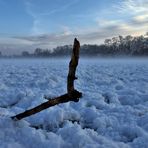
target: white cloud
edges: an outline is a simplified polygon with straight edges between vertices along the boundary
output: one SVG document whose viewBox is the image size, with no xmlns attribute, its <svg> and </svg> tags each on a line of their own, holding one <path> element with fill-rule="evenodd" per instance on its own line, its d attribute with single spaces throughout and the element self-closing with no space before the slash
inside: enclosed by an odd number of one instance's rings
<svg viewBox="0 0 148 148">
<path fill-rule="evenodd" d="M 119 4 L 114 6 L 116 9 L 117 7 L 118 12 L 122 13 L 133 14 L 133 15 L 135 14 L 144 13 L 148 13 L 148 0 L 123 0 L 122 2 L 118 3 Z"/>
<path fill-rule="evenodd" d="M 114 6 L 113 7 L 109 9 L 106 10 L 106 14 L 108 13 L 109 15 L 102 15 L 107 17 L 102 18 L 104 19 L 98 18 L 96 20 L 97 24 L 100 29 L 104 29 L 106 33 L 110 34 L 108 33 L 111 31 L 115 31 L 114 35 L 115 34 L 121 34 L 125 35 L 128 34 L 137 35 L 142 34 L 148 31 L 148 0 L 124 0 L 112 5 Z M 105 28 L 113 28 L 113 27 L 117 29 L 111 30 L 109 32 L 109 30 Z"/>
<path fill-rule="evenodd" d="M 97 22 L 100 27 L 105 27 L 114 26 L 119 24 L 122 23 L 122 20 L 109 20 L 105 19 L 107 20 L 103 19 L 102 20 L 98 20 Z"/>
<path fill-rule="evenodd" d="M 62 26 L 60 27 L 62 31 L 62 35 L 65 36 L 72 35 L 73 33 L 71 29 L 69 28 L 71 27 L 66 26 Z"/>
<path fill-rule="evenodd" d="M 133 19 L 138 22 L 146 22 L 147 21 L 148 23 L 148 12 L 147 14 L 139 15 L 135 16 Z"/>
</svg>

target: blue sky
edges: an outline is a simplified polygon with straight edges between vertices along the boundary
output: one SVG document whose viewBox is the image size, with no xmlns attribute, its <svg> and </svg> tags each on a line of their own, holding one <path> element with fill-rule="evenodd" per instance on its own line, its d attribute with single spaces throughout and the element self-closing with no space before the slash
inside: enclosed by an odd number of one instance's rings
<svg viewBox="0 0 148 148">
<path fill-rule="evenodd" d="M 52 48 L 61 45 L 68 44 L 72 44 L 74 37 L 78 37 L 82 45 L 83 44 L 101 44 L 105 38 L 109 38 L 114 36 L 131 34 L 132 35 L 138 35 L 146 33 L 148 30 L 148 0 L 0 0 L 0 50 L 5 54 L 21 53 L 23 49 L 24 50 L 33 51 L 36 47 L 47 48 Z"/>
</svg>

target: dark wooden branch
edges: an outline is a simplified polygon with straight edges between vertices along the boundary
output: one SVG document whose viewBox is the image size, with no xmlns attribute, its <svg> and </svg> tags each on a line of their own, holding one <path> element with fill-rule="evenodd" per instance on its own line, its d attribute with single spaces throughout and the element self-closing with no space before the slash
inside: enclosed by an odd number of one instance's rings
<svg viewBox="0 0 148 148">
<path fill-rule="evenodd" d="M 74 91 L 74 80 L 77 79 L 75 75 L 77 66 L 78 65 L 79 55 L 80 44 L 78 40 L 75 38 L 74 43 L 73 50 L 70 63 L 69 64 L 69 71 L 67 79 L 67 91 L 70 96 L 71 94 L 71 92 Z"/>
<path fill-rule="evenodd" d="M 74 41 L 73 50 L 70 63 L 69 64 L 69 70 L 67 80 L 67 92 L 69 92 L 65 94 L 48 101 L 37 106 L 31 109 L 17 115 L 12 117 L 11 118 L 15 120 L 21 120 L 23 118 L 30 116 L 39 112 L 50 107 L 58 104 L 65 103 L 71 101 L 78 102 L 80 97 L 82 97 L 82 93 L 76 90 L 75 91 L 74 85 L 74 81 L 76 78 L 75 74 L 76 72 L 77 64 L 78 66 L 79 54 L 80 44 L 78 40 L 76 38 Z"/>
<path fill-rule="evenodd" d="M 11 117 L 12 119 L 21 120 L 23 118 L 30 116 L 39 112 L 48 108 L 52 106 L 54 106 L 58 104 L 65 103 L 71 101 L 78 102 L 79 99 L 77 99 L 82 97 L 82 93 L 78 92 L 79 91 L 74 91 L 73 94 L 73 98 L 70 98 L 68 94 L 65 94 L 61 96 L 55 98 L 39 105 L 31 109 L 19 114 L 15 116 Z"/>
</svg>

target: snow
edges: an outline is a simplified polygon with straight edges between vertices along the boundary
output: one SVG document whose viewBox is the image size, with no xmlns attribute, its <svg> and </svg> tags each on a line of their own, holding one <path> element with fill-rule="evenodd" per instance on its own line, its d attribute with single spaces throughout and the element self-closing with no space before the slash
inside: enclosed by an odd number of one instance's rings
<svg viewBox="0 0 148 148">
<path fill-rule="evenodd" d="M 0 148 L 47 148 L 73 148 L 77 147 L 92 148 L 140 148 L 148 148 L 148 60 L 144 59 L 103 59 L 99 60 L 95 59 L 80 59 L 77 73 L 78 79 L 75 83 L 77 89 L 83 92 L 83 96 L 78 103 L 70 102 L 49 108 L 39 113 L 23 119 L 20 121 L 14 121 L 9 117 L 47 101 L 43 96 L 48 96 L 52 98 L 64 94 L 66 91 L 66 84 L 69 59 L 1 59 L 0 62 L 0 129 Z"/>
</svg>

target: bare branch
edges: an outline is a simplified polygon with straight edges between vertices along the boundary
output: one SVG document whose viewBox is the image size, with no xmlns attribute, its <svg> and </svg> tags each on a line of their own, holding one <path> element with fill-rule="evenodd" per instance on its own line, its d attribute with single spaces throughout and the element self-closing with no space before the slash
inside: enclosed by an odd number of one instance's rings
<svg viewBox="0 0 148 148">
<path fill-rule="evenodd" d="M 39 105 L 31 109 L 17 115 L 10 118 L 18 120 L 22 120 L 20 119 L 30 116 L 39 112 L 50 107 L 58 104 L 65 103 L 71 101 L 78 102 L 80 97 L 82 97 L 82 93 L 74 89 L 74 81 L 76 78 L 75 74 L 76 72 L 77 64 L 78 66 L 79 54 L 80 44 L 78 40 L 76 38 L 74 41 L 73 50 L 70 63 L 69 64 L 69 71 L 67 79 L 67 91 L 68 93 L 61 96 L 55 98 Z M 46 99 L 48 99 L 47 97 Z"/>
<path fill-rule="evenodd" d="M 74 89 L 74 80 L 77 79 L 75 75 L 77 66 L 78 65 L 79 55 L 80 44 L 78 40 L 75 38 L 73 48 L 73 50 L 70 63 L 69 64 L 69 71 L 67 79 L 67 91 L 70 96 L 71 93 Z"/>
<path fill-rule="evenodd" d="M 15 120 L 15 119 L 17 120 L 21 120 L 23 118 L 30 116 L 39 112 L 48 108 L 52 106 L 54 106 L 58 104 L 65 103 L 71 101 L 78 102 L 78 99 L 76 98 L 81 98 L 82 96 L 82 94 L 80 92 L 76 91 L 74 91 L 73 94 L 74 95 L 73 98 L 69 98 L 69 95 L 67 94 L 65 94 L 61 96 L 55 98 L 39 105 L 31 109 L 17 115 L 12 117 L 11 118 Z"/>
</svg>

